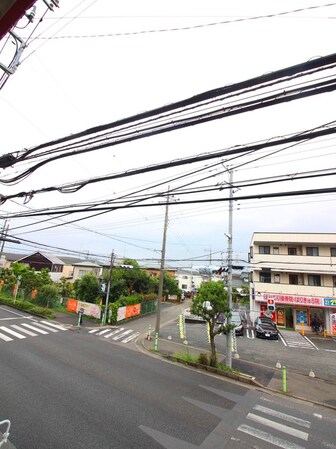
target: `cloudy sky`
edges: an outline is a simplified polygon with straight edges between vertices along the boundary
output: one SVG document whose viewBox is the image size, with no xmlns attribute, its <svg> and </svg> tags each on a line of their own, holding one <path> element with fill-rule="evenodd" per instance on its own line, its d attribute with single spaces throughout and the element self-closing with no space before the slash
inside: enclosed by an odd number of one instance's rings
<svg viewBox="0 0 336 449">
<path fill-rule="evenodd" d="M 18 30 L 26 39 L 33 31 L 21 59 L 21 64 L 0 91 L 1 154 L 17 152 L 100 125 L 106 124 L 185 99 L 210 90 L 233 84 L 334 53 L 336 2 L 285 0 L 279 2 L 238 0 L 201 2 L 197 0 L 160 2 L 126 0 L 117 4 L 108 0 L 61 0 L 59 8 L 47 14 L 41 23 Z M 228 202 L 219 200 L 228 198 L 229 169 L 233 173 L 234 198 L 246 196 L 335 186 L 335 175 L 312 177 L 336 167 L 335 138 L 331 135 L 298 144 L 263 149 L 256 154 L 239 157 L 224 157 L 140 174 L 86 185 L 75 193 L 50 192 L 35 194 L 32 199 L 18 197 L 7 200 L 1 207 L 2 223 L 8 214 L 10 235 L 37 243 L 5 244 L 5 251 L 32 252 L 41 244 L 109 257 L 112 250 L 120 257 L 128 257 L 140 260 L 160 259 L 167 190 L 171 191 L 166 253 L 167 263 L 180 266 L 219 265 L 227 256 Z M 64 185 L 123 172 L 274 139 L 323 126 L 334 121 L 335 92 L 331 92 L 252 111 L 54 161 L 44 165 L 20 182 L 0 185 L 0 193 L 6 196 Z M 245 261 L 253 232 L 262 231 L 301 232 L 335 232 L 335 193 L 328 194 L 272 198 L 238 199 L 233 202 L 233 254 Z M 120 208 L 95 216 L 90 212 L 67 215 L 12 218 L 15 214 L 60 206 L 63 211 L 71 205 L 115 201 L 121 198 L 137 201 L 140 194 L 147 197 L 137 208 Z M 0 172 L 0 181 L 14 177 L 34 162 L 24 161 Z M 275 176 L 287 176 L 288 182 L 260 184 L 266 177 L 273 181 Z M 37 3 L 37 18 L 46 11 L 42 1 Z M 320 81 L 331 75 L 330 71 L 310 78 Z M 188 199 L 204 203 L 180 204 Z M 305 180 L 294 179 L 299 174 L 305 174 Z M 0 61 L 5 62 L 5 53 L 2 49 Z"/>
</svg>

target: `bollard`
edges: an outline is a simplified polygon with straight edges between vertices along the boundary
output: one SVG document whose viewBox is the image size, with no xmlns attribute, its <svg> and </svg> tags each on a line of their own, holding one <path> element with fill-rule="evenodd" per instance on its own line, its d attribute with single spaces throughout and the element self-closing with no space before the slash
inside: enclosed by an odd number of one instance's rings
<svg viewBox="0 0 336 449">
<path fill-rule="evenodd" d="M 282 367 L 282 389 L 283 393 L 286 393 L 287 392 L 286 383 L 286 367 L 284 364 Z"/>
<path fill-rule="evenodd" d="M 304 325 L 302 322 L 302 336 L 304 336 Z"/>
<path fill-rule="evenodd" d="M 158 332 L 156 332 L 155 337 L 154 347 L 154 351 L 157 351 L 158 349 Z"/>
<path fill-rule="evenodd" d="M 151 340 L 151 324 L 149 324 L 148 333 L 148 338 L 147 336 L 148 340 Z"/>
</svg>

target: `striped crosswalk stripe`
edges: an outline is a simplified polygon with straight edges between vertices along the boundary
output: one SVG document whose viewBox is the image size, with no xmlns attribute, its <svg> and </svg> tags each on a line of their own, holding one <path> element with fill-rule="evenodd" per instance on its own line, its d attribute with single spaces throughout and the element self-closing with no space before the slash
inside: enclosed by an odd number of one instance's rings
<svg viewBox="0 0 336 449">
<path fill-rule="evenodd" d="M 0 329 L 5 332 L 19 339 L 24 339 L 27 337 L 19 333 L 14 330 L 4 326 L 0 326 Z"/>
<path fill-rule="evenodd" d="M 271 434 L 244 424 L 243 424 L 238 427 L 240 431 L 264 441 L 279 447 L 283 449 L 305 449 L 304 446 L 299 445 L 293 442 L 274 436 Z"/>
<path fill-rule="evenodd" d="M 22 323 L 22 326 L 28 327 L 27 328 L 37 332 L 41 334 L 45 334 L 45 335 L 49 333 L 41 329 L 36 327 L 37 326 L 33 326 L 27 323 Z"/>
<path fill-rule="evenodd" d="M 4 334 L 0 332 L 0 339 L 1 339 L 8 342 L 8 341 L 12 341 L 13 339 Z"/>
<path fill-rule="evenodd" d="M 93 329 L 89 331 L 88 332 L 88 333 L 103 337 L 107 339 L 111 337 L 112 341 L 120 341 L 123 343 L 127 343 L 133 340 L 140 335 L 140 332 L 137 332 L 132 329 L 125 330 L 124 326 L 119 328 L 114 326 L 113 326 L 111 327 L 102 331 L 98 329 Z"/>
<path fill-rule="evenodd" d="M 32 336 L 37 336 L 37 334 L 33 332 L 28 330 L 29 329 L 22 328 L 21 326 L 17 325 L 13 325 L 10 327 L 12 327 L 27 335 Z"/>
</svg>

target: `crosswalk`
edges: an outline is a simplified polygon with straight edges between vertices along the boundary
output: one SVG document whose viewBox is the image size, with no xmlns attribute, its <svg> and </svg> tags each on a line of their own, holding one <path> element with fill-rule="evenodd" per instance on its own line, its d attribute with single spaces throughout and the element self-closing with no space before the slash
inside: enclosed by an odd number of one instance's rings
<svg viewBox="0 0 336 449">
<path fill-rule="evenodd" d="M 267 447 L 278 447 L 286 449 L 305 449 L 305 445 L 309 438 L 309 430 L 311 426 L 311 422 L 297 417 L 257 403 L 253 408 L 253 411 L 248 413 L 246 416 L 247 423 L 241 424 L 237 430 L 251 437 L 267 443 Z"/>
<path fill-rule="evenodd" d="M 25 339 L 28 337 L 35 337 L 39 335 L 45 335 L 62 331 L 66 331 L 68 329 L 63 326 L 58 324 L 52 323 L 46 320 L 42 320 L 40 321 L 22 322 L 18 324 L 6 325 L 0 325 L 0 342 L 8 342 L 12 341 L 16 339 L 21 340 Z"/>
<path fill-rule="evenodd" d="M 102 330 L 98 329 L 100 328 L 90 330 L 89 333 L 99 337 L 105 338 L 114 341 L 124 343 L 128 343 L 136 338 L 140 335 L 140 332 L 135 331 L 131 329 L 126 329 L 122 327 L 110 326 L 112 327 Z"/>
<path fill-rule="evenodd" d="M 284 345 L 293 348 L 311 349 L 316 350 L 318 349 L 314 343 L 308 338 L 304 336 L 297 332 L 285 331 L 281 331 L 281 333 L 280 337 L 283 342 Z"/>
</svg>

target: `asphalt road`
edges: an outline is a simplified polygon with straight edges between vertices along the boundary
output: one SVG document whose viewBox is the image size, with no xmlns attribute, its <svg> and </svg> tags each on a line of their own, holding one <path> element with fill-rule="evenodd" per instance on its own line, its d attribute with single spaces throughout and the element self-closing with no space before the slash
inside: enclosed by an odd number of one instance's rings
<svg viewBox="0 0 336 449">
<path fill-rule="evenodd" d="M 196 448 L 213 449 L 221 447 L 231 449 L 278 447 L 279 441 L 284 448 L 311 449 L 318 447 L 336 448 L 336 417 L 333 411 L 286 398 L 277 397 L 199 372 L 135 351 L 133 344 L 125 345 L 101 338 L 96 338 L 85 329 L 78 331 L 63 330 L 55 328 L 55 332 L 48 331 L 48 326 L 40 320 L 12 314 L 6 308 L 0 307 L 1 333 L 8 335 L 8 328 L 23 335 L 23 328 L 37 335 L 6 341 L 0 338 L 0 379 L 1 406 L 0 419 L 11 419 L 10 442 L 18 449 L 77 449 L 82 448 L 117 449 L 146 448 L 189 449 Z M 36 329 L 43 329 L 46 333 L 39 333 Z M 14 446 L 4 445 L 4 449 Z"/>
</svg>

